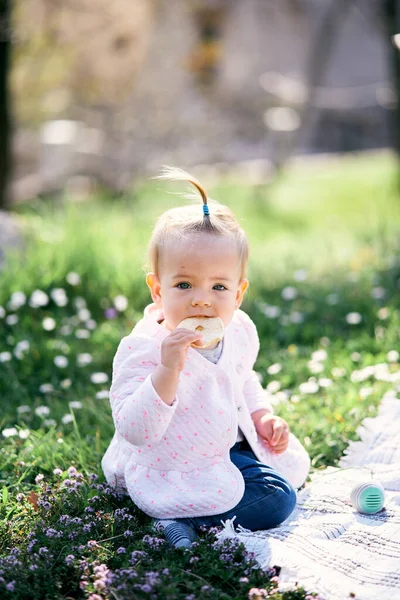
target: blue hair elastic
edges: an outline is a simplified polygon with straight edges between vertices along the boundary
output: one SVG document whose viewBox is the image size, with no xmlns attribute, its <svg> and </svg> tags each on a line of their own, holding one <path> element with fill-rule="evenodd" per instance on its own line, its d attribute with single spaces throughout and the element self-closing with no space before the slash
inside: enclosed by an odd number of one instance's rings
<svg viewBox="0 0 400 600">
<path fill-rule="evenodd" d="M 205 216 L 209 216 L 209 210 L 208 205 L 204 204 L 203 205 L 203 212 Z"/>
</svg>

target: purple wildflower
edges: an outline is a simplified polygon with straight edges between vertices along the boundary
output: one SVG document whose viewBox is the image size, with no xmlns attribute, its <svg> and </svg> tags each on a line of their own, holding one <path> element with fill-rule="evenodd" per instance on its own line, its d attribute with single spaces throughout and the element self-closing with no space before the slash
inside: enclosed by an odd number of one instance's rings
<svg viewBox="0 0 400 600">
<path fill-rule="evenodd" d="M 249 600 L 259 600 L 268 597 L 268 593 L 266 589 L 262 588 L 251 588 L 248 593 L 248 596 Z"/>
<path fill-rule="evenodd" d="M 58 533 L 55 529 L 51 528 L 48 528 L 46 531 L 46 536 L 50 538 L 53 538 L 57 536 L 58 534 Z"/>
<path fill-rule="evenodd" d="M 107 308 L 104 312 L 105 317 L 108 319 L 115 319 L 118 313 L 116 309 L 111 307 L 112 308 Z"/>
<path fill-rule="evenodd" d="M 135 534 L 130 530 L 126 530 L 123 535 L 124 535 L 124 537 L 128 538 L 133 536 Z"/>
<path fill-rule="evenodd" d="M 131 564 L 135 564 L 136 562 L 142 558 L 146 558 L 148 555 L 145 551 L 135 550 L 137 551 L 133 551 L 131 557 Z"/>
</svg>

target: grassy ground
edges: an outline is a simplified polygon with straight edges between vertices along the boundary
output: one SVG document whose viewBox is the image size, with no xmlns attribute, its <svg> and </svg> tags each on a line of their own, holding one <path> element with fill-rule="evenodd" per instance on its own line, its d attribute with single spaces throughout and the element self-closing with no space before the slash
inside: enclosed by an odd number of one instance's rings
<svg viewBox="0 0 400 600">
<path fill-rule="evenodd" d="M 160 189 L 160 183 L 140 185 L 131 196 L 114 202 L 104 198 L 80 204 L 65 200 L 55 203 L 39 201 L 17 209 L 27 236 L 22 257 L 11 257 L 0 277 L 0 430 L 2 434 L 0 469 L 0 557 L 0 598 L 88 598 L 92 600 L 117 598 L 248 599 L 253 588 L 253 597 L 305 598 L 302 589 L 278 593 L 275 572 L 262 573 L 242 548 L 229 545 L 221 550 L 215 544 L 214 531 L 208 532 L 191 551 L 167 551 L 162 541 L 150 534 L 149 519 L 103 484 L 100 461 L 113 432 L 107 394 L 112 360 L 119 340 L 134 326 L 149 299 L 143 279 L 146 243 L 156 215 L 182 201 Z M 244 307 L 257 324 L 262 347 L 256 367 L 274 398 L 277 412 L 288 420 L 294 433 L 305 443 L 316 469 L 336 464 L 351 438 L 356 439 L 356 427 L 367 416 L 373 416 L 382 396 L 399 388 L 400 265 L 399 261 L 400 199 L 396 193 L 394 165 L 389 157 L 354 158 L 316 169 L 297 168 L 270 187 L 250 187 L 242 183 L 224 181 L 213 187 L 210 195 L 232 207 L 247 231 L 251 244 L 250 288 Z"/>
</svg>

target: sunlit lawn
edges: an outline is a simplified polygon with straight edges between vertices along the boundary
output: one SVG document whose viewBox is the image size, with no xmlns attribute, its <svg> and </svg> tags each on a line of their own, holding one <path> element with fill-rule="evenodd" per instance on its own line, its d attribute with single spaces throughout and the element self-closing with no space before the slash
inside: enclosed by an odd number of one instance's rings
<svg viewBox="0 0 400 600">
<path fill-rule="evenodd" d="M 17 209 L 28 239 L 21 258 L 11 256 L 6 270 L 0 274 L 0 430 L 2 434 L 0 470 L 2 501 L 0 584 L 1 598 L 134 598 L 245 599 L 252 587 L 276 590 L 276 582 L 244 562 L 242 548 L 221 551 L 214 547 L 212 531 L 193 550 L 166 552 L 163 543 L 150 535 L 149 519 L 102 484 L 100 461 L 114 431 L 107 397 L 112 359 L 120 338 L 132 329 L 149 299 L 143 278 L 146 245 L 154 218 L 164 210 L 182 202 L 179 197 L 166 193 L 166 186 L 152 181 L 137 187 L 132 195 L 119 200 L 37 202 Z M 383 394 L 395 394 L 400 386 L 399 372 L 400 198 L 396 193 L 394 165 L 389 157 L 354 158 L 316 169 L 298 168 L 270 187 L 251 187 L 244 182 L 226 181 L 212 187 L 211 196 L 229 205 L 241 220 L 251 242 L 250 288 L 244 307 L 257 324 L 262 347 L 256 367 L 279 412 L 308 448 L 314 469 L 336 464 L 350 440 L 356 438 L 356 427 L 367 416 L 374 415 Z M 272 597 L 305 598 L 300 590 Z"/>
</svg>

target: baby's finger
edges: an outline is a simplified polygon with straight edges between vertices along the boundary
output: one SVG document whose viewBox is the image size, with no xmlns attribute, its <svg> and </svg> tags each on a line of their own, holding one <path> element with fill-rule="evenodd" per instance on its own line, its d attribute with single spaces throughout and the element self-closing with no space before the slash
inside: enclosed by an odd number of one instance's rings
<svg viewBox="0 0 400 600">
<path fill-rule="evenodd" d="M 179 342 L 183 340 L 190 340 L 191 342 L 195 340 L 200 339 L 202 338 L 202 334 L 199 332 L 194 332 L 186 329 L 180 328 L 171 333 L 170 336 L 171 341 Z"/>
<path fill-rule="evenodd" d="M 276 423 L 275 421 L 273 429 L 273 435 L 271 439 L 271 445 L 274 446 L 278 444 L 283 436 L 284 436 L 285 429 L 285 425 L 282 423 Z"/>
<path fill-rule="evenodd" d="M 272 446 L 265 441 L 267 440 L 264 440 L 265 444 L 266 445 L 268 450 L 273 454 L 277 455 L 282 453 L 286 450 L 288 445 L 287 442 L 283 442 L 276 445 Z"/>
</svg>

